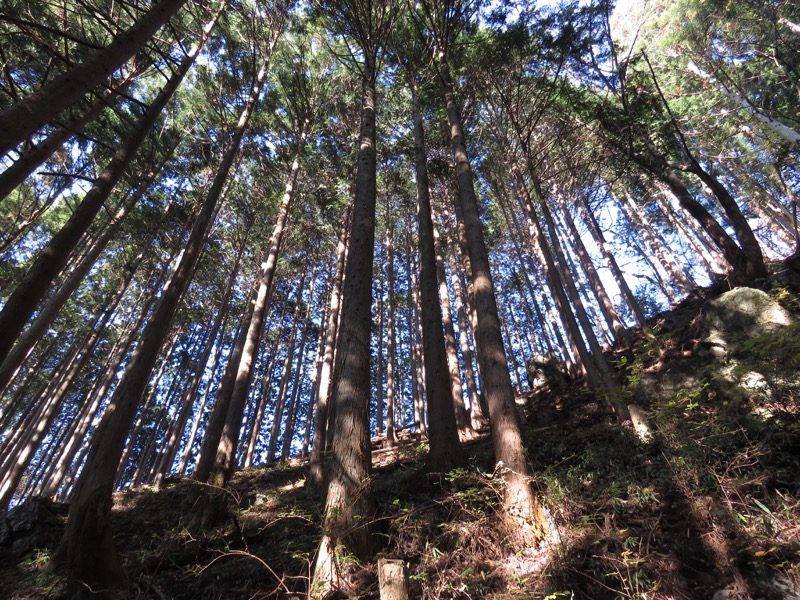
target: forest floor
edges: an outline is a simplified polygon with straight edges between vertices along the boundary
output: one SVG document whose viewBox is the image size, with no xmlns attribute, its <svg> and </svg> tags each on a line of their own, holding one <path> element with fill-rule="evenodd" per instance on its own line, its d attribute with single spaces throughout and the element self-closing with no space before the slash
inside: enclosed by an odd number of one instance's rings
<svg viewBox="0 0 800 600">
<path fill-rule="evenodd" d="M 484 435 L 467 443 L 468 465 L 450 474 L 431 475 L 425 471 L 426 444 L 407 437 L 396 450 L 375 452 L 374 488 L 387 533 L 384 555 L 405 560 L 409 566 L 412 598 L 661 599 L 800 599 L 800 389 L 795 376 L 800 370 L 800 336 L 794 326 L 771 344 L 741 342 L 762 371 L 769 370 L 769 392 L 735 394 L 696 365 L 687 385 L 669 387 L 661 377 L 699 362 L 707 369 L 720 369 L 703 356 L 700 321 L 709 293 L 705 292 L 656 320 L 653 334 L 640 336 L 633 350 L 613 357 L 626 384 L 617 391 L 646 412 L 653 433 L 644 441 L 632 428 L 620 427 L 594 394 L 576 384 L 546 387 L 519 399 L 528 407 L 524 432 L 536 488 L 549 512 L 558 539 L 544 547 L 518 547 L 498 526 L 500 482 L 495 474 L 491 441 Z M 191 527 L 194 482 L 171 478 L 160 492 L 147 487 L 115 494 L 114 537 L 130 580 L 129 598 L 202 599 L 302 598 L 307 590 L 312 559 L 321 533 L 320 504 L 305 491 L 306 466 L 296 460 L 286 465 L 242 470 L 231 483 L 229 517 L 208 531 Z M 0 599 L 60 598 L 63 578 L 47 569 L 49 556 L 63 531 L 66 507 L 43 501 L 31 505 L 38 518 L 37 548 L 21 555 L 5 548 L 0 555 Z M 347 598 L 379 598 L 376 565 L 351 565 Z M 770 292 L 792 311 L 799 305 L 796 291 Z"/>
</svg>

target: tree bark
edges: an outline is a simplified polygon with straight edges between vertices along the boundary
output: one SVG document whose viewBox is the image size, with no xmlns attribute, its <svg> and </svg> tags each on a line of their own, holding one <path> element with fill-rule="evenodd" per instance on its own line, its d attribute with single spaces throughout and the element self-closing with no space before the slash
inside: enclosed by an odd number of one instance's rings
<svg viewBox="0 0 800 600">
<path fill-rule="evenodd" d="M 450 371 L 447 364 L 441 305 L 439 301 L 439 284 L 437 277 L 436 257 L 427 165 L 427 155 L 423 122 L 419 107 L 416 85 L 413 79 L 411 83 L 414 129 L 418 235 L 419 239 L 419 288 L 422 325 L 423 355 L 425 371 L 425 388 L 429 415 L 428 432 L 430 446 L 429 457 L 429 467 L 433 472 L 446 473 L 463 464 L 463 455 L 459 439 L 451 392 Z"/>
<path fill-rule="evenodd" d="M 323 359 L 319 375 L 319 383 L 317 389 L 317 401 L 314 419 L 314 431 L 311 454 L 309 462 L 309 489 L 319 489 L 323 482 L 323 459 L 327 446 L 327 427 L 329 415 L 329 405 L 335 349 L 338 331 L 339 318 L 341 311 L 341 291 L 343 280 L 351 217 L 351 209 L 348 210 L 344 220 L 344 226 L 338 240 L 336 258 L 336 266 L 328 311 L 327 329 Z"/>
<path fill-rule="evenodd" d="M 396 397 L 396 306 L 395 288 L 394 249 L 393 237 L 394 229 L 394 221 L 390 221 L 387 225 L 386 242 L 385 246 L 386 250 L 387 282 L 388 307 L 387 322 L 387 338 L 386 373 L 386 446 L 391 449 L 397 444 L 395 419 Z"/>
<path fill-rule="evenodd" d="M 475 430 L 483 429 L 487 425 L 487 421 L 480 398 L 477 382 L 477 376 L 474 366 L 473 354 L 470 342 L 472 329 L 467 313 L 467 295 L 460 271 L 462 265 L 456 255 L 457 250 L 455 241 L 449 244 L 448 259 L 450 270 L 450 278 L 453 289 L 459 333 L 459 345 L 464 373 L 464 380 L 470 405 L 470 419 L 471 427 Z"/>
<path fill-rule="evenodd" d="M 379 590 L 380 600 L 407 600 L 410 598 L 409 591 L 409 579 L 408 570 L 403 560 L 380 558 L 378 561 L 378 568 Z"/>
<path fill-rule="evenodd" d="M 369 414 L 370 382 L 372 285 L 376 192 L 376 56 L 366 52 L 365 61 L 361 66 L 363 96 L 351 231 L 342 292 L 341 320 L 336 353 L 335 379 L 331 401 L 335 417 L 331 456 L 326 465 L 327 493 L 325 508 L 324 528 L 328 533 L 323 536 L 315 565 L 313 586 L 330 586 L 334 579 L 334 548 L 340 543 L 358 559 L 365 560 L 373 555 L 379 543 L 373 518 L 376 510 L 371 483 L 371 455 Z"/>
<path fill-rule="evenodd" d="M 452 310 L 447 283 L 447 278 L 444 261 L 444 255 L 446 249 L 440 239 L 439 231 L 434 221 L 433 226 L 434 245 L 438 285 L 439 301 L 441 306 L 447 364 L 449 373 L 450 394 L 460 439 L 472 438 L 474 431 L 464 403 L 464 392 L 462 384 L 458 358 L 458 350 L 453 321 Z"/>
<path fill-rule="evenodd" d="M 527 464 L 502 337 L 493 283 L 479 215 L 476 195 L 460 116 L 445 54 L 439 49 L 439 71 L 444 94 L 456 167 L 456 176 L 463 210 L 474 291 L 473 297 L 477 315 L 476 342 L 483 387 L 486 394 L 496 461 L 502 466 L 505 484 L 503 507 L 509 526 L 515 530 L 522 526 L 538 540 L 545 536 L 545 518 L 543 510 L 530 486 L 530 472 Z"/>
</svg>

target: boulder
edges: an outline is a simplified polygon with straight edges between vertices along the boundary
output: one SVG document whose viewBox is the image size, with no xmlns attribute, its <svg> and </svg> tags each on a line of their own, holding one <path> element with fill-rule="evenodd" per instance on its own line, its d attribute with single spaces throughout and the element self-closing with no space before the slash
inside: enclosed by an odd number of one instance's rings
<svg viewBox="0 0 800 600">
<path fill-rule="evenodd" d="M 537 354 L 530 358 L 527 365 L 529 382 L 531 390 L 538 390 L 545 387 L 552 389 L 558 389 L 566 383 L 568 378 L 564 365 L 557 357 L 551 354 L 543 355 Z"/>
<path fill-rule="evenodd" d="M 68 511 L 68 505 L 56 503 L 46 498 L 40 497 L 32 497 L 11 509 L 4 515 L 0 515 L 0 548 L 11 551 L 15 555 L 20 556 L 38 548 L 45 547 L 60 537 L 59 533 L 54 533 L 54 529 L 63 530 L 63 519 Z"/>
<path fill-rule="evenodd" d="M 732 349 L 742 346 L 743 342 L 765 335 L 774 334 L 792 324 L 793 320 L 789 313 L 763 291 L 751 288 L 741 287 L 730 291 L 706 303 L 703 312 L 703 332 L 700 340 L 703 353 L 715 357 L 722 358 L 732 353 Z"/>
</svg>

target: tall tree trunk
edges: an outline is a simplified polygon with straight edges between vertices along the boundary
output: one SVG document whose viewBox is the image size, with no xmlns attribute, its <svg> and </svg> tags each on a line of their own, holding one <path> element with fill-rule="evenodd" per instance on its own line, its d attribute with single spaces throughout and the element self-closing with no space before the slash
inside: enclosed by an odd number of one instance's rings
<svg viewBox="0 0 800 600">
<path fill-rule="evenodd" d="M 464 380 L 467 390 L 467 395 L 470 405 L 470 420 L 472 428 L 476 430 L 483 429 L 487 424 L 487 419 L 484 412 L 477 384 L 477 376 L 474 366 L 473 354 L 470 342 L 472 328 L 467 315 L 467 294 L 463 284 L 463 279 L 460 272 L 462 264 L 457 258 L 456 254 L 457 250 L 455 240 L 449 244 L 448 259 L 450 270 L 450 278 L 453 289 L 459 333 L 459 345 L 464 373 Z"/>
<path fill-rule="evenodd" d="M 305 279 L 306 273 L 304 273 L 301 281 L 298 286 L 294 314 L 292 320 L 292 328 L 285 357 L 278 397 L 275 408 L 267 451 L 267 464 L 274 464 L 277 449 L 284 409 L 285 408 L 292 371 L 292 363 L 294 359 L 295 344 L 300 323 L 303 289 L 305 285 Z"/>
<path fill-rule="evenodd" d="M 181 458 L 178 468 L 178 473 L 182 476 L 186 474 L 187 470 L 199 429 L 204 420 L 205 409 L 212 394 L 212 390 L 218 390 L 218 387 L 214 385 L 214 376 L 219 371 L 220 363 L 222 362 L 226 333 L 228 322 L 231 312 L 231 305 L 230 302 L 225 308 L 225 315 L 214 361 L 204 393 L 199 406 L 194 414 L 194 418 L 191 429 L 186 442 L 181 453 Z M 221 379 L 224 379 L 226 373 L 222 373 Z M 239 337 L 237 333 L 236 340 Z"/>
<path fill-rule="evenodd" d="M 707 185 L 720 205 L 733 228 L 739 244 L 747 258 L 745 273 L 748 278 L 753 279 L 767 277 L 767 272 L 762 251 L 757 239 L 748 222 L 735 200 L 722 183 L 707 170 L 696 160 L 692 158 L 689 171 L 696 175 L 701 181 Z"/>
<path fill-rule="evenodd" d="M 592 234 L 596 243 L 605 257 L 614 275 L 618 286 L 630 309 L 639 327 L 646 327 L 646 319 L 639 303 L 630 288 L 615 257 L 608 247 L 604 234 L 587 200 L 581 194 L 579 208 L 584 218 L 589 226 L 589 230 Z"/>
<path fill-rule="evenodd" d="M 215 344 L 228 312 L 228 308 L 233 291 L 234 284 L 239 272 L 239 266 L 248 237 L 246 233 L 239 249 L 223 292 L 220 299 L 214 319 L 208 331 L 206 342 L 203 350 L 197 362 L 197 368 L 185 395 L 176 421 L 172 427 L 163 453 L 156 472 L 155 484 L 157 489 L 161 487 L 163 479 L 170 471 L 178 451 L 178 445 L 194 406 L 194 402 Z"/>
<path fill-rule="evenodd" d="M 653 194 L 660 211 L 669 222 L 675 230 L 679 232 L 683 240 L 688 243 L 694 253 L 698 258 L 707 274 L 712 278 L 724 272 L 725 268 L 718 258 L 720 252 L 712 248 L 699 234 L 696 228 L 690 227 L 687 219 L 680 214 L 684 210 L 676 203 L 671 202 L 675 199 L 665 185 L 659 184 L 659 193 Z"/>
<path fill-rule="evenodd" d="M 690 58 L 687 64 L 687 69 L 716 88 L 737 106 L 748 112 L 768 129 L 780 136 L 792 146 L 796 147 L 800 146 L 800 132 L 793 129 L 759 110 L 751 101 L 736 90 L 732 89 L 717 77 L 701 68 Z"/>
<path fill-rule="evenodd" d="M 534 537 L 540 539 L 545 536 L 546 529 L 544 512 L 530 486 L 530 471 L 527 465 L 517 412 L 502 337 L 493 283 L 482 228 L 462 124 L 445 54 L 439 51 L 439 71 L 445 99 L 456 168 L 456 176 L 463 210 L 474 291 L 473 297 L 477 315 L 476 342 L 483 388 L 486 394 L 496 461 L 506 469 L 503 474 L 506 485 L 504 492 L 504 516 L 514 531 L 521 526 L 532 532 Z"/>
<path fill-rule="evenodd" d="M 320 489 L 323 482 L 323 458 L 327 448 L 327 427 L 329 416 L 329 405 L 335 349 L 338 332 L 338 325 L 341 312 L 341 293 L 349 235 L 351 216 L 351 209 L 348 209 L 344 221 L 344 225 L 338 240 L 336 258 L 336 265 L 327 318 L 325 346 L 317 391 L 316 409 L 314 419 L 314 431 L 311 455 L 309 461 L 309 489 Z"/>
<path fill-rule="evenodd" d="M 378 292 L 376 321 L 377 331 L 376 399 L 376 412 L 375 416 L 377 435 L 379 436 L 383 434 L 385 430 L 385 423 L 384 419 L 385 407 L 384 368 L 384 340 L 385 336 L 384 299 L 384 290 L 386 283 L 385 271 L 380 266 L 377 270 L 378 275 L 377 288 Z M 378 264 L 382 266 L 385 262 L 385 248 L 381 245 L 378 250 Z"/>
<path fill-rule="evenodd" d="M 306 419 L 306 424 L 304 432 L 303 449 L 302 447 L 301 458 L 308 458 L 311 444 L 311 436 L 314 419 L 316 414 L 315 409 L 317 402 L 319 387 L 321 383 L 321 376 L 325 350 L 327 313 L 330 309 L 330 298 L 334 287 L 334 283 L 330 278 L 326 284 L 326 292 L 322 295 L 321 300 L 323 308 L 321 315 L 321 326 L 319 330 L 319 337 L 317 341 L 316 362 L 314 384 L 309 395 L 307 406 Z"/>
<path fill-rule="evenodd" d="M 688 274 L 682 266 L 679 260 L 665 241 L 656 227 L 649 218 L 643 206 L 638 206 L 630 194 L 626 189 L 618 201 L 623 207 L 624 211 L 631 223 L 635 224 L 634 230 L 638 231 L 649 247 L 653 256 L 655 256 L 668 275 L 667 280 L 670 286 L 676 288 L 680 295 L 685 297 L 694 286 Z M 675 300 L 681 300 L 677 296 Z"/>
<path fill-rule="evenodd" d="M 425 387 L 429 418 L 428 436 L 430 445 L 429 458 L 429 468 L 435 472 L 446 473 L 461 465 L 463 458 L 454 411 L 450 381 L 450 371 L 447 364 L 441 305 L 439 301 L 439 284 L 437 280 L 436 253 L 429 187 L 425 138 L 422 116 L 419 107 L 416 83 L 413 78 L 411 85 L 413 109 L 417 206 L 417 216 L 419 243 L 419 287 L 422 327 L 423 355 L 425 371 Z"/>
<path fill-rule="evenodd" d="M 711 238 L 731 266 L 736 277 L 749 278 L 751 272 L 759 272 L 758 265 L 750 265 L 750 259 L 747 254 L 725 230 L 706 208 L 695 199 L 685 184 L 670 166 L 665 163 L 658 162 L 657 158 L 650 161 L 636 154 L 633 158 L 641 167 L 667 185 L 679 203 L 698 223 Z"/>
<path fill-rule="evenodd" d="M 313 586 L 327 587 L 335 580 L 334 548 L 341 544 L 358 559 L 365 560 L 373 555 L 380 541 L 376 538 L 375 505 L 371 483 L 371 454 L 369 421 L 372 287 L 376 192 L 376 55 L 365 52 L 364 62 L 361 66 L 363 96 L 351 231 L 341 298 L 341 320 L 337 343 L 335 376 L 331 402 L 335 418 L 331 457 L 326 464 L 327 492 L 323 536 L 315 565 Z"/>
<path fill-rule="evenodd" d="M 420 314 L 419 305 L 418 283 L 416 275 L 416 268 L 414 264 L 411 238 L 412 232 L 411 217 L 408 213 L 406 227 L 406 269 L 408 296 L 408 335 L 411 393 L 411 397 L 414 415 L 415 433 L 419 436 L 424 437 L 428 435 L 428 425 L 425 402 L 424 372 L 425 368 L 422 359 Z"/>
<path fill-rule="evenodd" d="M 579 359 L 578 365 L 586 375 L 589 385 L 594 388 L 600 388 L 603 384 L 599 373 L 594 364 L 585 343 L 575 314 L 569 301 L 562 276 L 549 241 L 546 236 L 542 227 L 537 224 L 539 220 L 529 191 L 523 179 L 516 166 L 512 166 L 512 177 L 515 184 L 514 188 L 518 198 L 525 212 L 531 241 L 540 259 L 549 288 L 574 353 Z"/>
<path fill-rule="evenodd" d="M 444 261 L 444 255 L 446 249 L 440 239 L 440 235 L 436 223 L 432 220 L 435 256 L 439 298 L 442 314 L 447 365 L 449 373 L 450 395 L 460 439 L 468 439 L 473 436 L 474 431 L 464 403 L 463 392 L 458 357 L 458 351 L 453 320 L 452 310 L 447 283 L 447 276 Z"/>
<path fill-rule="evenodd" d="M 193 478 L 201 482 L 207 482 L 213 470 L 216 454 L 229 410 L 235 384 L 235 377 L 247 339 L 248 330 L 255 304 L 256 289 L 254 284 L 252 292 L 248 297 L 238 332 L 229 354 L 224 373 L 218 385 L 213 406 L 203 433 L 202 441 L 192 474 Z"/>
<path fill-rule="evenodd" d="M 278 335 L 270 351 L 268 359 L 264 361 L 265 365 L 264 370 L 262 370 L 261 376 L 264 382 L 254 415 L 247 445 L 244 463 L 245 468 L 251 467 L 254 463 L 256 448 L 258 444 L 263 424 L 264 415 L 270 400 L 273 379 L 275 371 L 275 364 L 280 353 L 283 343 Z M 282 312 L 280 316 L 276 321 L 278 324 L 282 322 L 284 314 Z"/>
<path fill-rule="evenodd" d="M 558 205 L 561 210 L 563 220 L 566 225 L 582 267 L 588 278 L 599 304 L 606 322 L 613 332 L 615 337 L 623 346 L 627 347 L 631 344 L 631 339 L 599 276 L 587 249 L 579 233 L 564 197 L 559 195 L 558 200 Z"/>
<path fill-rule="evenodd" d="M 584 336 L 588 343 L 591 351 L 590 359 L 595 367 L 600 379 L 600 386 L 613 408 L 620 424 L 630 419 L 626 405 L 620 400 L 609 393 L 619 385 L 598 341 L 578 291 L 559 239 L 554 220 L 544 193 L 535 175 L 531 174 L 542 214 L 556 260 L 562 267 L 559 271 L 565 288 L 569 296 L 572 307 L 583 331 Z"/>
<path fill-rule="evenodd" d="M 525 313 L 529 323 L 533 323 L 535 314 L 535 319 L 540 325 L 542 332 L 542 337 L 548 353 L 553 356 L 557 355 L 556 351 L 546 330 L 547 322 L 536 299 L 535 288 L 530 278 L 529 271 L 536 274 L 536 267 L 532 260 L 531 253 L 523 251 L 521 241 L 525 236 L 516 214 L 509 201 L 507 194 L 502 193 L 499 185 L 494 186 L 500 202 L 500 208 L 505 219 L 513 246 L 520 268 L 514 273 L 520 273 L 524 281 L 527 294 L 522 291 L 523 285 L 519 286 L 520 294 L 524 300 Z M 563 348 L 565 344 L 559 329 L 555 328 L 556 335 L 559 347 Z M 533 299 L 533 310 L 530 309 L 528 295 Z"/>
<path fill-rule="evenodd" d="M 65 533 L 54 560 L 65 564 L 71 593 L 88 590 L 105 590 L 99 597 L 113 596 L 127 581 L 114 548 L 110 525 L 113 485 L 128 432 L 175 313 L 194 272 L 220 198 L 266 77 L 268 63 L 265 62 L 254 81 L 250 95 L 242 111 L 232 137 L 194 223 L 182 255 L 150 318 L 139 343 L 109 403 L 109 407 L 98 427 L 81 476 L 77 483 Z"/>
<path fill-rule="evenodd" d="M 389 449 L 396 445 L 396 425 L 395 421 L 396 397 L 396 355 L 397 351 L 396 320 L 395 276 L 394 261 L 394 221 L 390 221 L 387 225 L 386 242 L 385 246 L 386 250 L 387 282 L 388 307 L 387 322 L 387 336 L 386 377 L 387 381 L 386 394 L 386 445 Z"/>
<path fill-rule="evenodd" d="M 155 377 L 150 376 L 152 382 L 149 386 L 149 391 L 144 401 L 138 409 L 138 415 L 130 428 L 127 444 L 120 460 L 114 487 L 119 487 L 124 480 L 129 459 L 134 450 L 142 429 L 147 423 L 153 405 L 156 401 L 162 381 L 170 364 L 170 361 L 183 333 L 183 326 L 178 326 L 171 337 L 171 341 L 164 352 L 160 352 L 161 357 Z"/>
<path fill-rule="evenodd" d="M 148 43 L 157 31 L 169 21 L 187 1 L 185 0 L 160 0 L 129 29 L 120 35 L 109 45 L 81 64 L 76 66 L 0 113 L 0 155 L 5 154 L 32 135 L 64 109 L 71 106 L 92 90 L 100 85 Z"/>
<path fill-rule="evenodd" d="M 274 276 L 284 231 L 294 194 L 294 189 L 300 168 L 300 155 L 307 133 L 308 122 L 305 122 L 299 136 L 298 150 L 292 164 L 264 261 L 261 266 L 258 287 L 241 357 L 238 362 L 233 390 L 226 420 L 216 452 L 215 463 L 213 470 L 214 485 L 218 488 L 227 484 L 236 466 L 236 450 L 239 438 L 244 411 L 253 376 L 253 369 L 258 357 L 259 342 L 263 332 L 267 311 L 270 305 Z M 277 40 L 277 35 L 270 49 L 270 55 Z"/>
<path fill-rule="evenodd" d="M 281 462 L 285 462 L 288 460 L 291 448 L 291 444 L 294 434 L 295 425 L 299 394 L 301 388 L 305 377 L 303 366 L 308 335 L 308 325 L 316 278 L 314 275 L 310 288 L 304 317 L 301 324 L 303 331 L 301 336 L 301 340 L 294 372 L 294 381 L 292 387 L 292 393 L 284 434 L 281 456 Z"/>
</svg>

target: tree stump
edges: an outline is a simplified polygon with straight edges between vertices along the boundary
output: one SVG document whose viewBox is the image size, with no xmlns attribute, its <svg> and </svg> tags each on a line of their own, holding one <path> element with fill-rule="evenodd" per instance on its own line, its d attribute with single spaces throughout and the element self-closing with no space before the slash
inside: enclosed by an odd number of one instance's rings
<svg viewBox="0 0 800 600">
<path fill-rule="evenodd" d="M 380 598 L 382 600 L 409 600 L 409 578 L 407 569 L 404 561 L 397 559 L 392 559 L 380 558 L 378 561 L 378 571 Z"/>
</svg>

